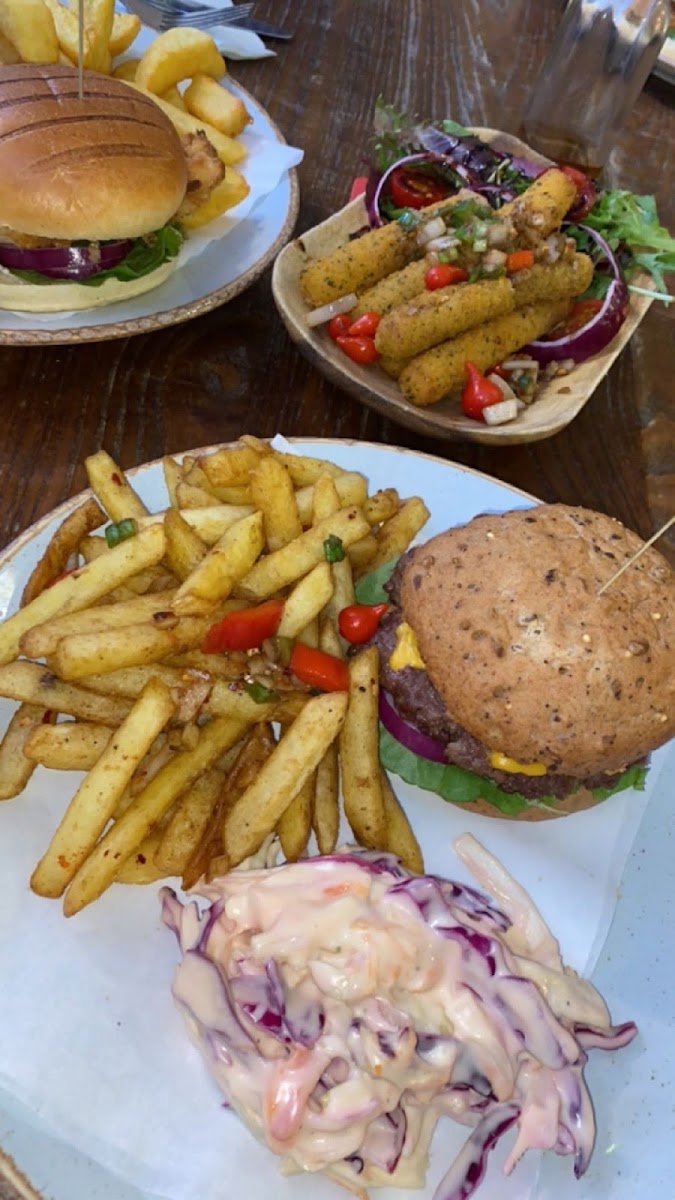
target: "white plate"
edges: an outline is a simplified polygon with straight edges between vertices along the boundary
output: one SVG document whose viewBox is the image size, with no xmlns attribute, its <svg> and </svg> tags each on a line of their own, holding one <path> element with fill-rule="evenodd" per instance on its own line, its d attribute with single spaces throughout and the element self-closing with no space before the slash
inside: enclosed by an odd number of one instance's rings
<svg viewBox="0 0 675 1200">
<path fill-rule="evenodd" d="M 297 219 L 299 195 L 296 171 L 292 170 L 283 175 L 276 187 L 261 199 L 251 212 L 222 237 L 191 259 L 159 287 L 134 299 L 76 313 L 37 317 L 32 314 L 0 309 L 0 344 L 19 345 L 50 344 L 74 344 L 120 338 L 139 333 L 147 333 L 189 320 L 222 305 L 242 292 L 256 280 L 290 237 Z M 253 120 L 246 134 L 284 144 L 284 138 L 263 107 L 245 90 L 228 77 L 227 88 L 243 100 Z"/>
<path fill-rule="evenodd" d="M 653 73 L 663 79 L 668 83 L 675 84 L 675 34 L 668 36 L 658 57 Z"/>
<path fill-rule="evenodd" d="M 0 912 L 0 1080 L 13 1053 L 40 1063 L 32 1094 L 0 1091 L 0 1143 L 46 1200 L 152 1200 L 160 1194 L 208 1200 L 244 1193 L 251 1200 L 336 1200 L 343 1193 L 322 1178 L 278 1178 L 275 1160 L 253 1142 L 232 1116 L 222 1113 L 200 1062 L 188 1046 L 168 992 L 176 955 L 172 940 L 159 926 L 155 888 L 113 889 L 82 916 L 64 922 L 57 904 L 30 895 L 26 880 L 58 812 L 73 791 L 73 777 L 37 770 L 24 796 L 0 806 L 4 888 Z M 616 1055 L 593 1054 L 587 1074 L 598 1112 L 599 1134 L 595 1157 L 582 1186 L 573 1179 L 570 1160 L 547 1156 L 536 1191 L 537 1158 L 530 1155 L 507 1182 L 491 1167 L 477 1200 L 621 1200 L 633 1200 L 636 1194 L 669 1196 L 672 1181 L 666 1124 L 675 1101 L 675 1042 L 671 998 L 675 980 L 670 949 L 675 883 L 668 783 L 675 770 L 672 748 L 659 754 L 650 773 L 646 814 L 632 853 L 631 847 L 646 800 L 629 792 L 598 808 L 564 820 L 525 825 L 466 814 L 434 797 L 396 782 L 422 843 L 428 869 L 461 876 L 451 850 L 452 839 L 466 828 L 477 834 L 530 890 L 559 937 L 568 962 L 580 970 L 597 959 L 616 908 L 615 924 L 595 975 L 617 1020 L 635 1018 L 642 1029 L 638 1042 Z M 424 536 L 481 512 L 529 505 L 529 497 L 481 474 L 436 458 L 386 446 L 334 441 L 300 441 L 300 450 L 366 473 L 373 487 L 395 484 L 402 494 L 422 494 L 433 512 Z M 27 531 L 0 555 L 0 618 L 15 607 L 24 582 L 58 523 L 77 502 L 77 497 Z M 464 1132 L 444 1121 L 423 1193 L 383 1192 L 380 1200 L 427 1200 Z M 111 1125 L 97 1142 L 71 1119 L 82 1088 L 94 1114 L 112 1092 Z M 151 463 L 130 474 L 144 501 L 155 510 L 167 504 L 160 463 Z M 168 1171 L 166 1186 L 158 1185 L 156 1172 L 134 1169 L 126 1151 L 142 1154 L 150 1139 L 159 1139 Z M 111 1147 L 108 1139 L 128 1108 L 140 1106 L 143 1134 Z M 14 991 L 29 988 L 38 1016 L 26 1022 L 23 1006 L 6 1019 Z M 122 994 L 138 1008 L 139 1027 L 128 1046 L 130 1016 L 120 1008 Z M 64 1011 L 77 1013 L 76 1050 L 63 1032 Z M 98 1006 L 88 1001 L 88 984 L 103 989 Z M 220 1186 L 208 1175 L 208 1158 L 218 1163 Z M 22 962 L 29 933 L 36 956 Z M 181 1107 L 179 1136 L 168 1127 Z M 6 722 L 11 706 L 1 702 L 0 729 Z M 36 953 L 42 937 L 49 941 L 44 957 Z M 608 895 L 598 886 L 607 867 Z M 87 1042 L 89 1063 L 83 1061 L 82 1038 Z M 217 1135 L 198 1142 L 213 1125 Z M 57 965 L 44 974 L 50 954 Z M 0 1196 L 4 1197 L 0 1160 Z"/>
</svg>

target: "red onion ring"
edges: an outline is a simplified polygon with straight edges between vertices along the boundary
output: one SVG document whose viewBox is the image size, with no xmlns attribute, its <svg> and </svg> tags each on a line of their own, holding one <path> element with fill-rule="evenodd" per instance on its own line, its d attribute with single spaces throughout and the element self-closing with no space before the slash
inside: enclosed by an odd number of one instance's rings
<svg viewBox="0 0 675 1200">
<path fill-rule="evenodd" d="M 128 254 L 132 243 L 126 239 L 98 244 L 94 253 L 89 245 L 78 246 L 72 245 L 63 247 L 51 246 L 32 248 L 23 248 L 11 243 L 0 242 L 0 265 L 12 270 L 34 271 L 53 279 L 83 280 L 116 265 Z"/>
<path fill-rule="evenodd" d="M 554 340 L 537 340 L 522 348 L 524 353 L 528 353 L 541 364 L 568 359 L 577 363 L 582 362 L 600 351 L 613 340 L 627 316 L 629 308 L 629 293 L 615 255 L 603 237 L 590 227 L 581 224 L 577 227 L 584 231 L 595 241 L 612 270 L 613 277 L 600 310 L 590 321 L 579 330 Z"/>
<path fill-rule="evenodd" d="M 444 157 L 433 153 L 424 152 L 405 156 L 395 162 L 384 172 L 379 181 L 368 206 L 369 221 L 371 228 L 379 227 L 385 224 L 380 212 L 380 199 L 393 172 L 401 167 L 405 167 L 413 163 L 425 162 L 430 163 L 444 163 L 452 166 L 454 170 L 458 169 L 452 164 L 448 164 Z"/>
<path fill-rule="evenodd" d="M 431 761 L 448 765 L 448 761 L 441 743 L 421 732 L 413 725 L 400 716 L 390 695 L 380 688 L 379 697 L 379 716 L 382 723 L 387 732 L 411 752 Z"/>
</svg>

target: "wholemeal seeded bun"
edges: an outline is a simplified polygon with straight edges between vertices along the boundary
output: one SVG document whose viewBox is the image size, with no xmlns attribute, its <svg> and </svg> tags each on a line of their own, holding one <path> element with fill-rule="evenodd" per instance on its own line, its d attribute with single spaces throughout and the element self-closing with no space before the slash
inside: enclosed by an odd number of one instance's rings
<svg viewBox="0 0 675 1200">
<path fill-rule="evenodd" d="M 414 629 L 430 680 L 453 719 L 489 751 L 500 752 L 522 764 L 544 763 L 548 771 L 583 782 L 602 773 L 611 775 L 638 761 L 675 734 L 675 577 L 663 555 L 650 547 L 601 595 L 600 588 L 644 544 L 635 534 L 608 516 L 578 507 L 543 505 L 494 516 L 484 515 L 435 537 L 413 552 L 400 575 L 400 603 L 404 618 Z M 574 808 L 585 806 L 581 792 Z"/>
</svg>

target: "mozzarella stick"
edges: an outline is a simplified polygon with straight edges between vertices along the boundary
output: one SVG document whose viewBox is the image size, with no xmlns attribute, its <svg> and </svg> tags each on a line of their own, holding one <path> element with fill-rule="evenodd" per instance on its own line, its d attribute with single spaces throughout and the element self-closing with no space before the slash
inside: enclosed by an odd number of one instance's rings
<svg viewBox="0 0 675 1200">
<path fill-rule="evenodd" d="M 375 312 L 382 316 L 398 306 L 412 299 L 423 291 L 425 286 L 425 276 L 430 264 L 425 258 L 414 261 L 383 279 L 372 287 L 359 294 L 358 302 L 352 313 L 354 319 L 366 312 Z"/>
<path fill-rule="evenodd" d="M 481 370 L 485 371 L 549 330 L 569 313 L 572 301 L 564 299 L 525 307 L 472 329 L 419 355 L 409 362 L 399 377 L 399 384 L 405 397 L 418 407 L 425 407 L 436 403 L 454 389 L 462 386 L 466 380 L 465 363 L 470 360 Z"/>
<path fill-rule="evenodd" d="M 529 233 L 541 239 L 558 229 L 576 197 L 576 187 L 566 174 L 556 168 L 551 168 L 535 179 L 527 190 L 501 208 L 500 214 L 511 219 L 518 233 L 525 235 Z"/>
<path fill-rule="evenodd" d="M 510 312 L 515 308 L 514 288 L 507 276 L 482 280 L 472 283 L 462 283 L 433 291 L 422 292 L 409 302 L 395 309 L 383 317 L 377 330 L 375 342 L 378 352 L 388 358 L 410 358 L 467 330 Z"/>
<path fill-rule="evenodd" d="M 352 293 L 360 293 L 402 268 L 420 254 L 416 227 L 407 230 L 396 220 L 379 228 L 368 231 L 316 260 L 310 261 L 301 274 L 299 285 L 304 299 L 311 307 L 318 307 Z M 449 197 L 422 210 L 423 214 L 430 215 L 441 209 L 446 210 L 470 197 L 474 202 L 481 203 L 481 197 L 462 188 L 455 196 Z"/>
<path fill-rule="evenodd" d="M 576 253 L 569 259 L 565 259 L 550 265 L 536 264 L 530 268 L 517 272 L 512 278 L 515 302 L 517 308 L 547 300 L 553 300 L 581 295 L 589 286 L 592 280 L 594 270 L 591 258 L 586 254 Z"/>
</svg>

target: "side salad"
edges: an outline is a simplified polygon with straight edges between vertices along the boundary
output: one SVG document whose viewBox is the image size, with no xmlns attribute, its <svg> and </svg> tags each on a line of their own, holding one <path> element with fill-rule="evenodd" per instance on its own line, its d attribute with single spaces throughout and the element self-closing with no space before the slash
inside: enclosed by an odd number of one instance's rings
<svg viewBox="0 0 675 1200">
<path fill-rule="evenodd" d="M 526 190 L 534 179 L 548 169 L 541 164 L 497 151 L 455 121 L 423 122 L 400 112 L 380 99 L 377 103 L 365 196 L 371 228 L 400 218 L 407 208 L 419 209 L 467 187 L 486 197 L 492 207 L 497 209 Z M 660 224 L 654 196 L 635 195 L 628 190 L 601 188 L 577 168 L 560 164 L 577 186 L 577 198 L 569 213 L 565 232 L 574 238 L 580 251 L 597 254 L 597 246 L 586 230 L 592 230 L 603 238 L 630 288 L 669 304 L 674 299 L 668 292 L 664 275 L 675 272 L 675 238 Z M 603 298 L 609 286 L 608 272 L 598 271 L 585 298 Z M 643 270 L 649 272 L 655 289 L 640 288 L 629 281 Z"/>
</svg>

